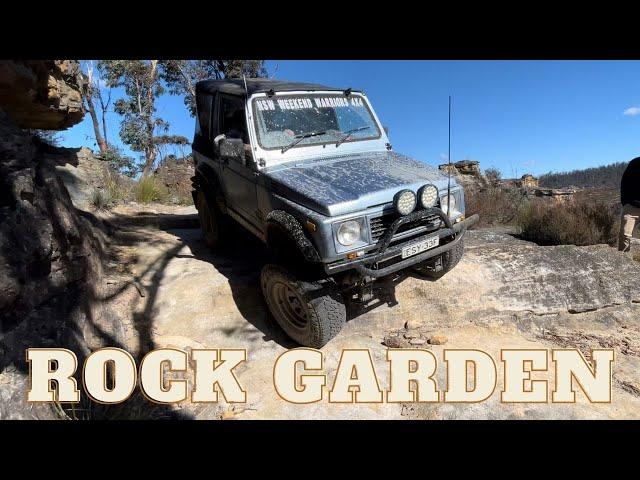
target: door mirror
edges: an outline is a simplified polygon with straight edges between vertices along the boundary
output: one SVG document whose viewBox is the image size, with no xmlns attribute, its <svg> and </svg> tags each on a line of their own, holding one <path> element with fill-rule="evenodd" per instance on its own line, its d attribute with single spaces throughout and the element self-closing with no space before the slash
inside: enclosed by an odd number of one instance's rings
<svg viewBox="0 0 640 480">
<path fill-rule="evenodd" d="M 217 145 L 218 147 L 220 158 L 225 161 L 232 160 L 245 165 L 245 157 L 244 144 L 242 139 L 224 137 L 218 141 Z"/>
<path fill-rule="evenodd" d="M 226 135 L 222 134 L 218 135 L 213 139 L 213 141 L 214 145 L 217 150 L 219 148 L 219 144 L 221 140 L 226 139 Z"/>
</svg>

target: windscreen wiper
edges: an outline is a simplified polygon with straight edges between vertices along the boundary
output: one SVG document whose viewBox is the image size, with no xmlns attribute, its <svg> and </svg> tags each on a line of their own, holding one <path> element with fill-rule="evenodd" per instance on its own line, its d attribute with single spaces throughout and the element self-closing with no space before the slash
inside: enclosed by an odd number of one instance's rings
<svg viewBox="0 0 640 480">
<path fill-rule="evenodd" d="M 348 130 L 345 132 L 339 132 L 343 134 L 343 136 L 336 143 L 336 148 L 338 147 L 348 139 L 351 135 L 352 134 L 359 131 L 367 130 L 371 128 L 370 126 L 361 126 L 363 127 L 359 127 Z"/>
<path fill-rule="evenodd" d="M 326 130 L 322 130 L 320 131 L 316 131 L 308 132 L 296 135 L 295 135 L 294 139 L 291 143 L 287 145 L 282 148 L 281 152 L 284 153 L 291 148 L 295 146 L 299 143 L 304 139 L 322 135 L 326 134 Z"/>
</svg>

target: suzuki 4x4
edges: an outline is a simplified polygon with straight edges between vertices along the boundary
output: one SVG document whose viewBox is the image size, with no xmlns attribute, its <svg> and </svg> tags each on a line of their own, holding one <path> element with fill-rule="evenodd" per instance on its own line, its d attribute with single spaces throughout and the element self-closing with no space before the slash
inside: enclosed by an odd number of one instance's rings
<svg viewBox="0 0 640 480">
<path fill-rule="evenodd" d="M 364 92 L 319 85 L 260 79 L 201 81 L 196 86 L 197 117 L 193 151 L 196 170 L 193 195 L 205 241 L 211 248 L 218 248 L 226 238 L 229 218 L 265 242 L 275 261 L 264 266 L 261 273 L 261 287 L 270 312 L 286 333 L 299 344 L 316 348 L 323 346 L 340 331 L 346 320 L 345 302 L 376 279 L 410 268 L 427 277 L 438 278 L 453 268 L 462 257 L 464 231 L 478 220 L 477 214 L 465 220 L 464 193 L 459 185 L 435 168 L 393 151 L 387 135 Z"/>
</svg>

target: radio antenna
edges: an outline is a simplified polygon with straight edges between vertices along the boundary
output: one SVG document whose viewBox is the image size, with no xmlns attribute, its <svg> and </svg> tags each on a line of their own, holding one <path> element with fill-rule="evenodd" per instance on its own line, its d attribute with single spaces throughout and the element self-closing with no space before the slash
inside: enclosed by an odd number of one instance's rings
<svg viewBox="0 0 640 480">
<path fill-rule="evenodd" d="M 451 109 L 452 101 L 451 96 L 449 96 L 448 115 L 448 179 L 447 202 L 447 217 L 451 216 L 450 215 L 450 207 L 451 185 L 451 172 L 452 168 L 451 157 Z"/>
<path fill-rule="evenodd" d="M 246 76 L 243 72 L 243 79 L 244 83 L 245 91 L 247 98 L 249 97 L 247 85 L 246 78 Z"/>
</svg>

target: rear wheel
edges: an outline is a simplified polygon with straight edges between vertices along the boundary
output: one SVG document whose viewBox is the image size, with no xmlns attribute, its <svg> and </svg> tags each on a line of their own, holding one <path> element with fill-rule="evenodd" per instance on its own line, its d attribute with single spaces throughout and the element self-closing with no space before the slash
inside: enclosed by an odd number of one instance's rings
<svg viewBox="0 0 640 480">
<path fill-rule="evenodd" d="M 221 214 L 216 207 L 208 202 L 206 196 L 203 191 L 199 190 L 197 197 L 197 206 L 199 219 L 203 238 L 208 247 L 215 249 L 220 247 L 222 243 L 221 218 Z"/>
<path fill-rule="evenodd" d="M 452 249 L 433 259 L 430 259 L 413 267 L 413 270 L 420 275 L 432 279 L 439 279 L 454 268 L 458 264 L 462 257 L 464 252 L 464 240 L 460 240 Z"/>
<path fill-rule="evenodd" d="M 263 267 L 261 274 L 261 284 L 265 300 L 272 315 L 288 336 L 301 345 L 314 348 L 320 348 L 336 336 L 346 322 L 346 308 L 342 296 L 335 285 L 329 280 L 308 282 L 297 279 L 289 272 L 279 265 L 268 264 Z"/>
</svg>

